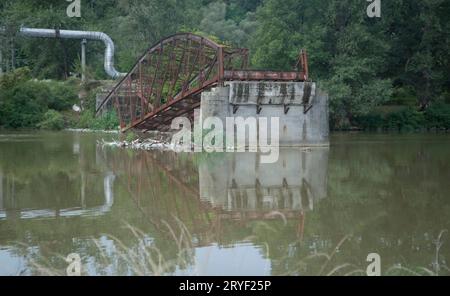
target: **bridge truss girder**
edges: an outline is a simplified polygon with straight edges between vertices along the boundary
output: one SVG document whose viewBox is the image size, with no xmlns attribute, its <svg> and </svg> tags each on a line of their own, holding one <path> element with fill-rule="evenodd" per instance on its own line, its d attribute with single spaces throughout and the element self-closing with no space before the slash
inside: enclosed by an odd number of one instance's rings
<svg viewBox="0 0 450 296">
<path fill-rule="evenodd" d="M 162 40 L 147 50 L 137 62 L 129 73 L 116 85 L 98 108 L 98 113 L 107 101 L 112 100 L 119 117 L 121 130 L 125 131 L 132 128 L 143 130 L 168 130 L 172 119 L 179 116 L 192 116 L 194 109 L 200 107 L 200 93 L 216 85 L 222 85 L 225 80 L 266 80 L 303 81 L 308 79 L 306 53 L 302 51 L 298 65 L 299 70 L 294 72 L 252 71 L 247 71 L 249 54 L 247 49 L 234 49 L 220 45 L 206 38 L 190 33 L 183 33 L 174 35 Z"/>
</svg>

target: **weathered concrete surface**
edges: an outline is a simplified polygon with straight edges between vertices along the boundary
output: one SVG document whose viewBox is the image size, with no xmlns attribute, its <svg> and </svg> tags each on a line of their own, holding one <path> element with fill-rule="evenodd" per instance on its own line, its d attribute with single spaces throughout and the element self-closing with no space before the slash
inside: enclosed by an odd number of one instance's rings
<svg viewBox="0 0 450 296">
<path fill-rule="evenodd" d="M 315 83 L 293 82 L 272 82 L 268 81 L 260 82 L 250 82 L 232 81 L 225 84 L 230 87 L 229 101 L 231 104 L 242 105 L 255 105 L 259 104 L 264 105 L 302 105 L 306 93 L 310 93 L 310 97 L 314 97 L 316 92 L 316 87 Z"/>
<path fill-rule="evenodd" d="M 230 110 L 229 97 L 230 93 L 229 91 L 229 87 L 217 87 L 208 92 L 203 92 L 201 96 L 200 121 L 200 122 L 204 122 L 207 117 L 217 117 L 221 119 L 223 123 L 225 123 L 226 117 L 230 116 Z"/>
<path fill-rule="evenodd" d="M 222 119 L 225 127 L 225 117 L 242 117 L 246 119 L 250 117 L 258 118 L 263 117 L 267 118 L 269 132 L 271 117 L 279 117 L 279 124 L 280 146 L 329 146 L 329 138 L 328 95 L 317 89 L 315 83 L 293 82 L 233 82 L 227 82 L 225 87 L 217 87 L 208 92 L 203 92 L 201 100 L 201 122 L 209 116 L 216 116 Z"/>
<path fill-rule="evenodd" d="M 280 150 L 280 156 L 277 162 L 269 164 L 261 163 L 259 153 L 226 153 L 212 157 L 200 163 L 199 168 L 200 197 L 214 205 L 230 211 L 239 210 L 255 210 L 259 209 L 272 210 L 284 209 L 289 210 L 312 210 L 315 203 L 327 196 L 328 148 L 319 148 L 306 150 L 299 148 L 285 148 Z"/>
</svg>

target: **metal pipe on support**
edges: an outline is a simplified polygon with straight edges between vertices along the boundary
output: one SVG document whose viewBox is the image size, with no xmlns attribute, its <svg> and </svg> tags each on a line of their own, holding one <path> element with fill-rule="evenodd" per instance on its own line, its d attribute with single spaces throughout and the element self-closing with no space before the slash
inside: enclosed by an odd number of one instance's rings
<svg viewBox="0 0 450 296">
<path fill-rule="evenodd" d="M 3 209 L 4 207 L 3 200 L 4 202 L 3 193 L 3 172 L 0 168 L 0 209 Z"/>
<path fill-rule="evenodd" d="M 117 71 L 114 66 L 114 60 L 115 48 L 114 43 L 110 37 L 106 34 L 102 32 L 86 31 L 60 30 L 50 29 L 30 28 L 22 27 L 19 31 L 19 35 L 24 37 L 43 38 L 57 38 L 70 39 L 93 40 L 101 41 L 105 44 L 104 67 L 105 71 L 110 77 L 115 78 L 119 78 L 124 76 L 128 73 L 122 73 Z M 0 33 L 6 32 L 6 29 L 4 27 L 0 27 Z"/>
<path fill-rule="evenodd" d="M 85 39 L 83 39 L 81 43 L 81 69 L 82 73 L 81 74 L 81 78 L 83 82 L 86 80 L 86 48 L 87 40 Z"/>
<path fill-rule="evenodd" d="M 3 75 L 3 61 L 2 48 L 0 48 L 0 76 Z"/>
<path fill-rule="evenodd" d="M 28 28 L 22 27 L 19 32 L 20 35 L 26 37 L 58 38 L 73 39 L 81 39 L 102 41 L 105 45 L 104 67 L 105 71 L 110 77 L 114 78 L 118 78 L 126 75 L 126 73 L 122 73 L 117 71 L 114 66 L 114 59 L 115 49 L 114 44 L 111 38 L 106 34 L 102 32 L 84 31 L 63 30 L 45 29 L 32 28 Z"/>
<path fill-rule="evenodd" d="M 0 42 L 1 40 L 0 47 L 0 76 L 3 75 L 4 71 L 3 52 L 4 37 L 0 35 Z M 6 30 L 2 27 L 0 27 L 0 34 L 4 32 Z"/>
<path fill-rule="evenodd" d="M 0 46 L 0 75 L 5 74 L 3 73 L 8 72 L 8 66 L 4 61 L 3 50 L 7 51 L 6 50 L 6 48 L 2 48 L 2 46 Z M 0 25 L 0 34 L 4 34 L 6 31 L 5 27 L 1 27 Z M 0 38 L 2 42 L 1 44 L 6 44 L 6 38 L 2 36 L 0 36 Z"/>
</svg>

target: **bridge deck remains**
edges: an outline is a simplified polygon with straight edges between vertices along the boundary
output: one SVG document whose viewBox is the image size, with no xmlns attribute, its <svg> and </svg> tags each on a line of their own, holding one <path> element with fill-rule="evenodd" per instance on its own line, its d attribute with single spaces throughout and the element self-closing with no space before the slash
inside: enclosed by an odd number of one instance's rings
<svg viewBox="0 0 450 296">
<path fill-rule="evenodd" d="M 181 116 L 193 117 L 193 110 L 200 106 L 201 93 L 215 86 L 221 86 L 227 81 L 308 81 L 308 69 L 306 52 L 301 50 L 296 67 L 296 71 L 284 72 L 248 70 L 248 49 L 234 49 L 219 44 L 206 38 L 190 33 L 184 33 L 171 36 L 159 42 L 150 48 L 144 53 L 131 70 L 112 90 L 98 107 L 96 113 L 101 112 L 107 102 L 111 101 L 116 108 L 120 121 L 121 131 L 130 129 L 167 131 L 173 118 Z"/>
</svg>

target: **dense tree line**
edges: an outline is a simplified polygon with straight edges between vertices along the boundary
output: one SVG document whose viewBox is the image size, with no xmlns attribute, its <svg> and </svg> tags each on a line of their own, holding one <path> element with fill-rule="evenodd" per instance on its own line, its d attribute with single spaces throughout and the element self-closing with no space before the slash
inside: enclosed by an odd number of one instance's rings
<svg viewBox="0 0 450 296">
<path fill-rule="evenodd" d="M 182 31 L 201 32 L 240 47 L 248 47 L 251 51 L 251 64 L 253 68 L 288 70 L 294 67 L 300 48 L 308 50 L 312 78 L 331 94 L 331 123 L 333 128 L 347 128 L 356 126 L 366 128 L 420 128 L 427 127 L 450 128 L 450 2 L 443 0 L 381 0 L 381 18 L 369 18 L 366 13 L 368 2 L 364 0 L 167 0 L 81 0 L 81 18 L 69 18 L 66 14 L 67 1 L 59 0 L 6 0 L 0 2 L 0 25 L 5 27 L 6 33 L 1 36 L 2 68 L 6 70 L 26 66 L 30 68 L 32 77 L 40 79 L 66 79 L 74 73 L 79 73 L 79 41 L 69 40 L 44 40 L 18 38 L 15 33 L 20 26 L 104 31 L 116 42 L 117 53 L 116 60 L 117 68 L 123 71 L 128 70 L 145 49 L 165 36 Z M 91 42 L 88 46 L 88 63 L 92 79 L 106 79 L 102 65 L 102 45 Z"/>
</svg>

